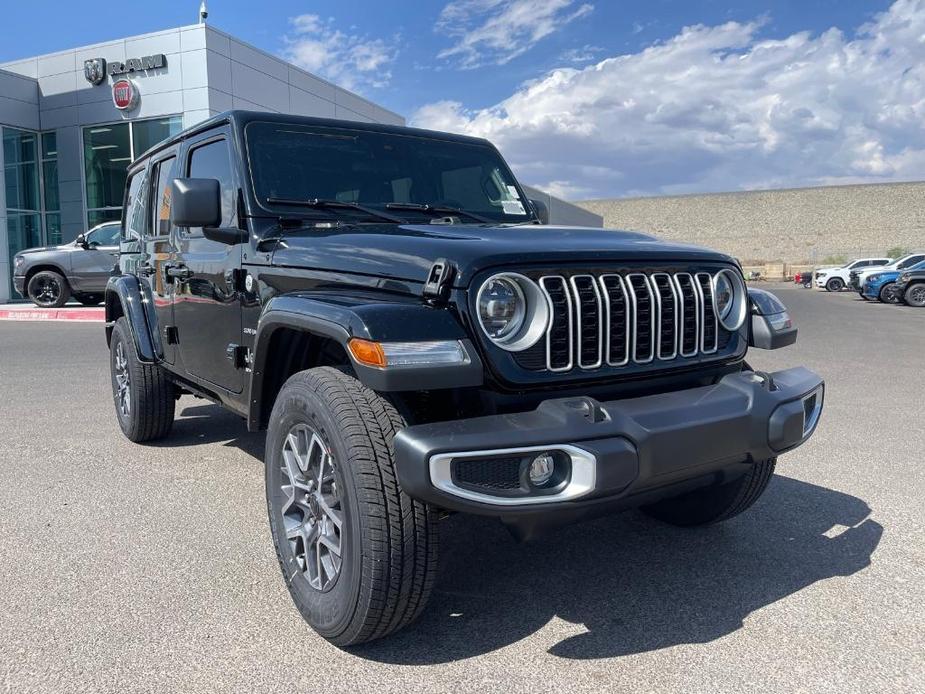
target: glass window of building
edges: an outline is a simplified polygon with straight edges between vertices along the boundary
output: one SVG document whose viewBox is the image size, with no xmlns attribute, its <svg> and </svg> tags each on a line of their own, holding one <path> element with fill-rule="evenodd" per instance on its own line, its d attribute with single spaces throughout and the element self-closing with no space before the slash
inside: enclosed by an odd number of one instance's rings
<svg viewBox="0 0 925 694">
<path fill-rule="evenodd" d="M 60 204 L 58 180 L 58 164 L 56 132 L 52 131 L 41 134 L 41 153 L 42 187 L 44 199 L 46 242 L 50 244 L 61 244 Z"/>
<path fill-rule="evenodd" d="M 132 160 L 129 127 L 128 123 L 115 124 L 89 127 L 84 129 L 84 156 L 88 217 L 88 223 L 90 228 L 102 222 L 119 220 L 121 216 L 121 207 L 128 164 Z"/>
<path fill-rule="evenodd" d="M 36 133 L 10 128 L 2 128 L 2 145 L 5 185 L 8 251 L 10 259 L 21 250 L 43 245 L 40 211 L 40 188 L 38 170 L 38 137 Z M 14 296 L 12 282 L 10 277 L 10 295 Z"/>
<path fill-rule="evenodd" d="M 182 119 L 179 115 L 170 117 L 132 122 L 132 142 L 133 158 L 136 158 L 161 141 L 179 132 L 182 128 Z"/>
<path fill-rule="evenodd" d="M 128 167 L 132 160 L 162 140 L 182 130 L 182 119 L 178 115 L 135 122 L 99 125 L 84 128 L 83 133 L 86 192 L 89 228 L 107 221 L 117 221 L 121 219 L 121 208 Z"/>
</svg>

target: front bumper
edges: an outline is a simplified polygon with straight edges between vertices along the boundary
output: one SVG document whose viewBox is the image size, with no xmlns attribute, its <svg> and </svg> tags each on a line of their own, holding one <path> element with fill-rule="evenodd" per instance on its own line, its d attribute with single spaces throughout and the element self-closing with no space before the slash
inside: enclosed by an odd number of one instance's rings
<svg viewBox="0 0 925 694">
<path fill-rule="evenodd" d="M 631 507 L 744 472 L 751 462 L 774 457 L 805 442 L 813 433 L 823 406 L 824 383 L 818 375 L 802 367 L 772 373 L 769 380 L 749 371 L 726 375 L 715 385 L 643 397 L 600 403 L 586 397 L 546 400 L 534 411 L 412 426 L 401 431 L 394 439 L 397 475 L 404 491 L 413 497 L 446 509 L 504 517 L 515 523 L 534 521 L 541 515 L 545 524 L 556 524 L 579 518 L 605 506 Z M 515 464 L 518 457 L 536 455 L 548 449 L 558 456 L 571 456 L 571 478 L 564 479 L 556 493 L 497 491 L 458 480 L 456 471 L 463 462 L 477 459 L 482 469 Z"/>
</svg>

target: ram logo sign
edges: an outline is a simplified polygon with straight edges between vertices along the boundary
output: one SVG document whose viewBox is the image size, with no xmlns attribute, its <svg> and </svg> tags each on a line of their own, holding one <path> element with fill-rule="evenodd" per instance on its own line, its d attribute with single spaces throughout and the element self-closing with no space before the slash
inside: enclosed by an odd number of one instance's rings
<svg viewBox="0 0 925 694">
<path fill-rule="evenodd" d="M 108 74 L 112 76 L 163 68 L 167 66 L 166 56 L 163 54 L 155 54 L 148 56 L 144 56 L 140 58 L 129 58 L 124 63 L 116 61 L 109 64 Z"/>
<path fill-rule="evenodd" d="M 106 62 L 104 58 L 93 58 L 84 61 L 84 74 L 87 81 L 94 85 L 99 85 L 105 79 L 106 73 Z"/>
</svg>

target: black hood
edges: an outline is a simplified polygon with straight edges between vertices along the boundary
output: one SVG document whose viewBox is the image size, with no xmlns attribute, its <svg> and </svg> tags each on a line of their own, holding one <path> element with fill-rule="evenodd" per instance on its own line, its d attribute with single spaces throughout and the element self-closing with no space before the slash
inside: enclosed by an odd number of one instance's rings
<svg viewBox="0 0 925 694">
<path fill-rule="evenodd" d="M 641 233 L 594 228 L 529 225 L 519 226 L 453 225 L 371 225 L 342 227 L 332 230 L 303 229 L 288 231 L 271 258 L 274 265 L 373 275 L 423 283 L 433 263 L 442 258 L 454 263 L 458 271 L 456 286 L 466 286 L 475 273 L 494 266 L 513 266 L 554 262 L 665 261 L 732 261 L 730 257 L 697 246 L 669 243 Z"/>
</svg>

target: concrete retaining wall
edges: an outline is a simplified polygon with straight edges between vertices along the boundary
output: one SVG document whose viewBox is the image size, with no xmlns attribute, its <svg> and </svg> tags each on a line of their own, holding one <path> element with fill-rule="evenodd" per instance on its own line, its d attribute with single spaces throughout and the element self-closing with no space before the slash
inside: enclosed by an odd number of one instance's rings
<svg viewBox="0 0 925 694">
<path fill-rule="evenodd" d="M 769 262 L 804 263 L 822 263 L 833 257 L 845 258 L 884 254 L 897 246 L 910 250 L 925 249 L 925 182 L 859 185 L 700 195 L 581 201 L 581 206 L 604 217 L 604 226 L 645 231 L 664 238 L 712 247 L 738 257 L 745 265 L 762 265 Z"/>
</svg>

